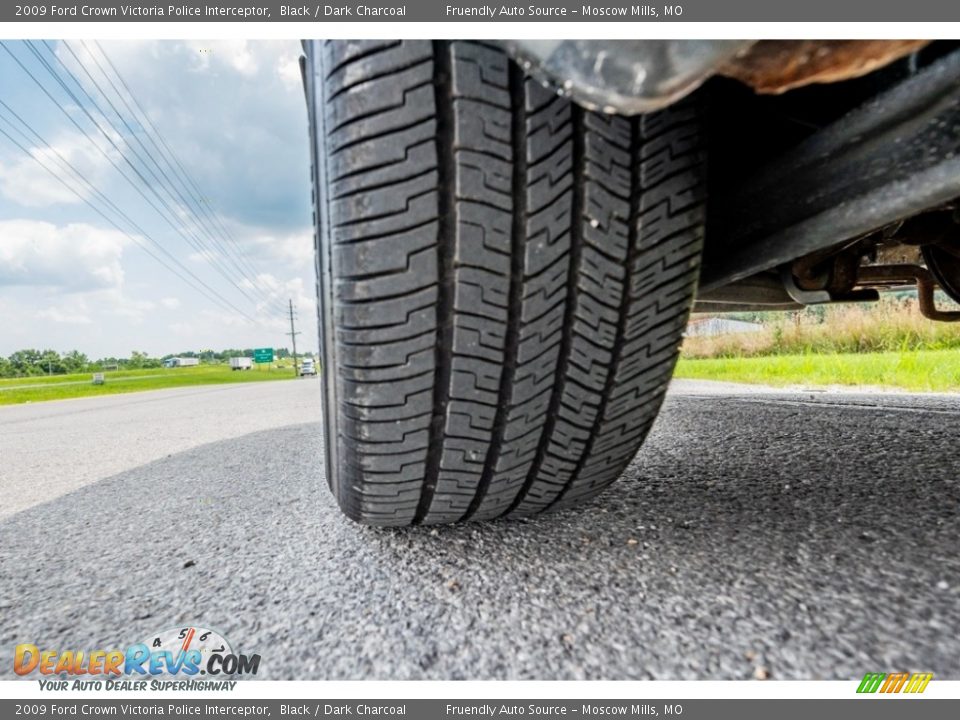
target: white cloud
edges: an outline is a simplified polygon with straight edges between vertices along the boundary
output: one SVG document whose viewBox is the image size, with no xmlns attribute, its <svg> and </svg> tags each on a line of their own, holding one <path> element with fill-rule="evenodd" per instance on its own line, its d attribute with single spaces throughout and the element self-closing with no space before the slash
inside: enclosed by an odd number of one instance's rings
<svg viewBox="0 0 960 720">
<path fill-rule="evenodd" d="M 82 223 L 74 223 L 59 227 L 51 223 L 33 220 L 19 219 L 0 221 L 0 286 L 27 286 L 55 288 L 68 292 L 120 287 L 125 279 L 121 260 L 124 249 L 129 241 L 124 234 L 114 230 L 106 230 Z"/>
<path fill-rule="evenodd" d="M 65 304 L 58 307 L 52 306 L 38 311 L 37 316 L 41 318 L 48 319 L 56 323 L 79 325 L 85 325 L 92 324 L 93 321 L 87 312 L 85 303 L 77 304 Z"/>
<path fill-rule="evenodd" d="M 56 180 L 33 159 L 23 157 L 12 163 L 0 163 L 0 191 L 5 197 L 22 206 L 29 207 L 39 207 L 61 203 L 81 203 L 82 199 Z"/>
<path fill-rule="evenodd" d="M 246 255 L 256 263 L 274 268 L 277 262 L 287 264 L 292 271 L 312 270 L 314 259 L 313 231 L 309 226 L 290 232 L 279 232 L 275 229 L 231 223 L 228 227 L 231 236 L 236 240 L 239 252 Z"/>
<path fill-rule="evenodd" d="M 26 207 L 44 207 L 57 204 L 79 204 L 92 194 L 85 184 L 73 176 L 76 170 L 95 186 L 99 185 L 111 163 L 80 131 L 66 131 L 52 139 L 48 138 L 49 147 L 39 145 L 28 147 L 32 157 L 27 157 L 17 149 L 14 160 L 4 163 L 0 162 L 0 194 L 17 204 Z M 72 191 L 52 175 L 51 170 L 66 181 L 76 192 Z M 99 137 L 98 141 L 105 144 L 105 140 Z M 114 141 L 120 139 L 114 135 Z"/>
<path fill-rule="evenodd" d="M 104 312 L 115 316 L 128 318 L 135 323 L 140 323 L 150 311 L 157 307 L 153 301 L 133 299 L 118 291 L 110 291 L 101 303 Z"/>
<path fill-rule="evenodd" d="M 181 303 L 180 299 L 176 297 L 165 297 L 160 299 L 160 303 L 164 308 L 171 309 L 176 309 L 180 307 Z"/>
<path fill-rule="evenodd" d="M 192 262 L 213 264 L 219 261 L 221 256 L 217 253 L 208 249 L 204 249 L 201 251 L 189 253 L 188 257 Z"/>
<path fill-rule="evenodd" d="M 221 40 L 184 40 L 184 45 L 196 54 L 193 60 L 195 72 L 225 67 L 246 76 L 256 75 L 260 66 L 259 57 L 253 42 L 242 39 L 225 39 Z"/>
<path fill-rule="evenodd" d="M 256 288 L 261 289 L 267 300 L 257 307 L 262 312 L 269 312 L 271 307 L 286 306 L 291 299 L 298 314 L 304 317 L 312 316 L 315 312 L 315 300 L 312 290 L 308 292 L 302 277 L 294 277 L 284 280 L 280 279 L 269 273 L 262 273 L 255 278 L 255 283 L 245 280 L 240 284 L 247 289 Z"/>
<path fill-rule="evenodd" d="M 70 293 L 47 293 L 46 297 L 51 300 L 51 304 L 36 311 L 35 317 L 61 324 L 82 325 L 95 324 L 99 325 L 110 324 L 110 318 L 122 318 L 134 325 L 140 325 L 157 305 L 153 301 L 131 298 L 119 288 Z"/>
<path fill-rule="evenodd" d="M 283 53 L 277 62 L 276 69 L 277 75 L 286 87 L 292 90 L 298 90 L 302 91 L 302 78 L 299 63 L 299 53 Z"/>
</svg>

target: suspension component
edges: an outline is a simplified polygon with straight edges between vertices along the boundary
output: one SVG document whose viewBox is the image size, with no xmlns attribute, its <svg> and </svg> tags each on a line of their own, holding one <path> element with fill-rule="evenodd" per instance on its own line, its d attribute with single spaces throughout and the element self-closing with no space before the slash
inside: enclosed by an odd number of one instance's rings
<svg viewBox="0 0 960 720">
<path fill-rule="evenodd" d="M 932 320 L 944 322 L 955 322 L 960 321 L 960 311 L 943 311 L 938 309 L 935 302 L 934 293 L 936 286 L 935 276 L 928 270 L 920 266 L 903 264 L 899 265 L 865 266 L 859 268 L 858 277 L 858 285 L 873 286 L 885 286 L 892 287 L 916 284 L 919 306 L 922 316 Z"/>
<path fill-rule="evenodd" d="M 953 301 L 960 303 L 960 245 L 932 244 L 921 247 L 925 264 L 941 288 Z"/>
<path fill-rule="evenodd" d="M 781 267 L 780 276 L 785 290 L 794 301 L 805 305 L 835 302 L 870 302 L 879 300 L 879 295 L 875 289 L 856 289 L 858 270 L 862 253 L 858 251 L 857 242 L 838 252 L 832 249 L 809 255 Z"/>
</svg>

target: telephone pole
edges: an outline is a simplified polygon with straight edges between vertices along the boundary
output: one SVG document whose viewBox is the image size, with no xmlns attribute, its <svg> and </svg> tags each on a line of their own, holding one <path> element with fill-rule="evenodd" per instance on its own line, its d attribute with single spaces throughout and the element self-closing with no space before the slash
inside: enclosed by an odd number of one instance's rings
<svg viewBox="0 0 960 720">
<path fill-rule="evenodd" d="M 301 333 L 295 330 L 294 319 L 294 308 L 292 302 L 292 298 L 289 301 L 289 317 L 291 330 L 288 334 L 291 338 L 295 376 L 299 376 L 298 364 L 297 361 L 296 336 Z"/>
</svg>

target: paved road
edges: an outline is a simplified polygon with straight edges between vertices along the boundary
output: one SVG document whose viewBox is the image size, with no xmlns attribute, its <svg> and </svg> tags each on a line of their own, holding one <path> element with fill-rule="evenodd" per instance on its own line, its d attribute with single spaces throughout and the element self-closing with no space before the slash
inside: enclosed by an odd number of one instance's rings
<svg viewBox="0 0 960 720">
<path fill-rule="evenodd" d="M 116 474 L 195 447 L 285 425 L 320 420 L 315 396 L 320 390 L 316 381 L 306 380 L 274 383 L 270 382 L 182 388 L 31 404 L 0 406 L 0 518 L 54 498 Z"/>
<path fill-rule="evenodd" d="M 941 678 L 960 679 L 960 461 L 956 447 L 960 400 L 947 397 L 752 392 L 733 387 L 677 383 L 647 445 L 619 483 L 583 510 L 523 521 L 401 531 L 363 528 L 341 519 L 324 487 L 314 384 L 273 383 L 187 397 L 189 405 L 211 412 L 244 406 L 245 393 L 261 393 L 261 409 L 295 400 L 303 410 L 273 417 L 278 426 L 237 437 L 199 435 L 170 443 L 162 454 L 142 435 L 141 463 L 113 457 L 113 476 L 84 481 L 66 494 L 43 473 L 17 485 L 21 510 L 0 521 L 0 674 L 10 674 L 12 645 L 25 640 L 60 649 L 122 646 L 161 628 L 192 622 L 220 629 L 241 649 L 262 654 L 266 678 L 509 678 L 709 678 L 851 679 L 869 670 L 930 670 Z M 55 463 L 85 462 L 45 429 L 63 424 L 75 405 L 38 405 L 31 435 L 36 457 L 57 451 Z M 139 419 L 160 428 L 181 405 L 157 394 Z M 132 422 L 134 410 L 123 406 L 84 417 Z M 4 465 L 10 460 L 8 434 L 22 423 L 0 424 Z M 240 432 L 250 420 L 234 417 Z"/>
</svg>

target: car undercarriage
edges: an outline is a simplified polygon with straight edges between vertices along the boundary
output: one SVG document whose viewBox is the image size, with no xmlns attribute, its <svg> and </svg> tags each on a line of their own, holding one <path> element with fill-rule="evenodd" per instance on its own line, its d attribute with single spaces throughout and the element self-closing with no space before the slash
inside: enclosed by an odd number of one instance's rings
<svg viewBox="0 0 960 720">
<path fill-rule="evenodd" d="M 507 43 L 509 49 L 530 71 L 582 103 L 604 111 L 629 114 L 659 109 L 692 92 L 704 104 L 709 157 L 707 230 L 696 312 L 795 310 L 811 304 L 872 301 L 888 289 L 916 286 L 921 313 L 933 321 L 960 321 L 960 312 L 936 308 L 935 289 L 960 302 L 960 50 L 957 43 L 899 40 L 807 41 L 689 41 L 536 41 Z"/>
</svg>

